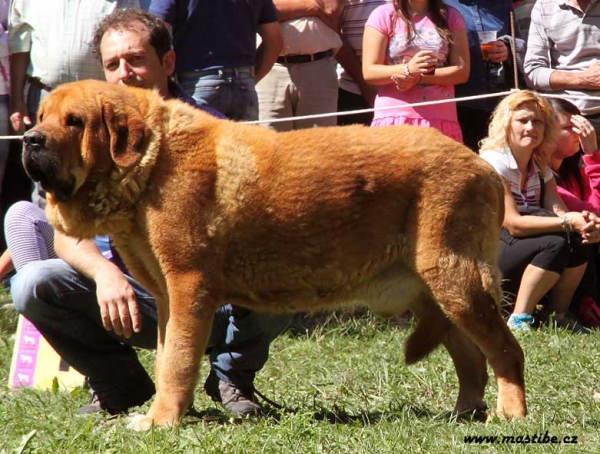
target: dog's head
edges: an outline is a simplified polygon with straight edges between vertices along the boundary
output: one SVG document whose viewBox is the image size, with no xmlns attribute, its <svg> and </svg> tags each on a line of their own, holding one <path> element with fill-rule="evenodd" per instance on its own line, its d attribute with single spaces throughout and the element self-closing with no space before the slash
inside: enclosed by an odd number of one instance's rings
<svg viewBox="0 0 600 454">
<path fill-rule="evenodd" d="M 146 117 L 150 97 L 157 94 L 145 90 L 113 85 L 103 82 L 89 80 L 63 85 L 52 92 L 41 103 L 37 118 L 37 125 L 24 134 L 23 161 L 26 171 L 34 181 L 38 181 L 49 196 L 49 203 L 68 202 L 86 182 L 103 180 L 116 168 L 124 171 L 138 164 L 146 151 L 151 132 L 146 123 Z"/>
</svg>

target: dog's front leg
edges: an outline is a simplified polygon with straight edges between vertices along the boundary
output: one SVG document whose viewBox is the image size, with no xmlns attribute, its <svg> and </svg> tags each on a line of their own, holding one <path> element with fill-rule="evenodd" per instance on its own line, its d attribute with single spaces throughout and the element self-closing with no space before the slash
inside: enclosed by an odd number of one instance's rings
<svg viewBox="0 0 600 454">
<path fill-rule="evenodd" d="M 131 427 L 137 430 L 148 430 L 152 425 L 167 426 L 177 425 L 193 401 L 193 396 L 199 373 L 200 362 L 205 350 L 210 334 L 216 306 L 216 299 L 214 295 L 202 288 L 202 279 L 198 272 L 180 273 L 181 274 L 170 273 L 167 279 L 169 289 L 168 322 L 164 321 L 163 313 L 159 308 L 159 340 L 156 376 L 156 396 L 147 414 L 131 420 Z"/>
</svg>

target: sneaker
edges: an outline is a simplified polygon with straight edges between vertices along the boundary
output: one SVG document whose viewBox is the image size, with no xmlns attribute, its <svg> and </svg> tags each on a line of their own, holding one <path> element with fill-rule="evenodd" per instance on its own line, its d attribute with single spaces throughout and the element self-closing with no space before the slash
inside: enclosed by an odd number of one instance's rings
<svg viewBox="0 0 600 454">
<path fill-rule="evenodd" d="M 90 403 L 79 408 L 75 413 L 79 416 L 83 416 L 96 414 L 101 412 L 105 412 L 112 416 L 119 416 L 128 414 L 129 408 L 119 407 L 121 408 L 107 408 L 103 407 L 97 394 L 93 391 L 92 396 Z"/>
<path fill-rule="evenodd" d="M 210 373 L 204 385 L 204 389 L 213 401 L 221 403 L 226 410 L 236 417 L 244 417 L 259 414 L 262 410 L 262 406 L 255 401 L 253 393 L 245 392 L 232 383 L 227 382 L 218 378 L 215 374 Z"/>
<path fill-rule="evenodd" d="M 535 321 L 534 317 L 529 314 L 524 313 L 520 314 L 511 314 L 507 322 L 508 327 L 513 331 L 521 331 L 525 332 L 531 330 L 531 326 Z"/>
<path fill-rule="evenodd" d="M 100 405 L 99 399 L 96 393 L 93 393 L 90 403 L 79 408 L 76 413 L 79 416 L 84 416 L 99 413 L 103 411 Z"/>
<path fill-rule="evenodd" d="M 591 330 L 585 327 L 572 313 L 568 312 L 563 312 L 565 313 L 555 314 L 554 319 L 554 327 L 559 328 L 565 329 L 577 334 L 590 334 Z"/>
</svg>

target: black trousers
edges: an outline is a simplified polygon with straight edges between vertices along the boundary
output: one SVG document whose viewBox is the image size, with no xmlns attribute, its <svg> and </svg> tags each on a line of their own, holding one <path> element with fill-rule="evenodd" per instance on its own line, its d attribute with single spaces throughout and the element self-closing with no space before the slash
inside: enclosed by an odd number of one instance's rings
<svg viewBox="0 0 600 454">
<path fill-rule="evenodd" d="M 371 108 L 371 107 L 362 96 L 342 89 L 338 89 L 338 112 L 344 112 Z M 338 116 L 337 125 L 363 124 L 370 127 L 373 117 L 373 112 L 366 113 Z"/>
</svg>

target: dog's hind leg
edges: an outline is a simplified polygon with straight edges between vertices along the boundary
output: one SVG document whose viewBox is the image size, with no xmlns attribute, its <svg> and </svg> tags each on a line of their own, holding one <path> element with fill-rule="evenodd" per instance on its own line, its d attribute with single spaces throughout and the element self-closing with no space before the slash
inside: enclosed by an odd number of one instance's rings
<svg viewBox="0 0 600 454">
<path fill-rule="evenodd" d="M 423 276 L 441 307 L 454 323 L 479 348 L 490 364 L 496 376 L 498 388 L 497 414 L 509 417 L 525 417 L 527 412 L 526 408 L 524 382 L 524 356 L 520 346 L 508 328 L 499 311 L 498 300 L 501 294 L 499 273 L 495 267 L 480 263 L 475 260 L 453 256 L 445 260 L 443 269 L 433 270 Z M 465 374 L 480 373 L 481 365 L 476 363 L 470 369 L 467 363 L 459 367 Z"/>
<path fill-rule="evenodd" d="M 485 410 L 485 404 L 483 400 L 485 390 L 488 380 L 486 358 L 476 345 L 456 326 L 452 326 L 447 335 L 443 343 L 453 361 L 457 374 L 459 382 L 459 393 L 457 402 L 453 413 L 458 416 L 471 414 L 475 411 L 481 411 Z"/>
<path fill-rule="evenodd" d="M 444 314 L 429 292 L 423 289 L 422 296 L 418 298 L 412 306 L 411 310 L 417 319 L 416 327 L 407 340 L 405 346 L 405 361 L 408 365 L 413 364 L 423 359 L 433 351 L 443 342 L 452 326 L 450 319 Z"/>
<path fill-rule="evenodd" d="M 459 395 L 453 414 L 460 415 L 470 413 L 484 408 L 483 396 L 488 379 L 487 366 L 485 357 L 475 344 L 473 344 L 459 328 L 453 324 L 429 293 L 421 298 L 412 310 L 418 320 L 416 328 L 407 341 L 405 349 L 406 364 L 411 364 L 423 358 L 437 347 L 440 343 L 444 344 L 452 359 L 456 370 L 459 382 Z"/>
</svg>

